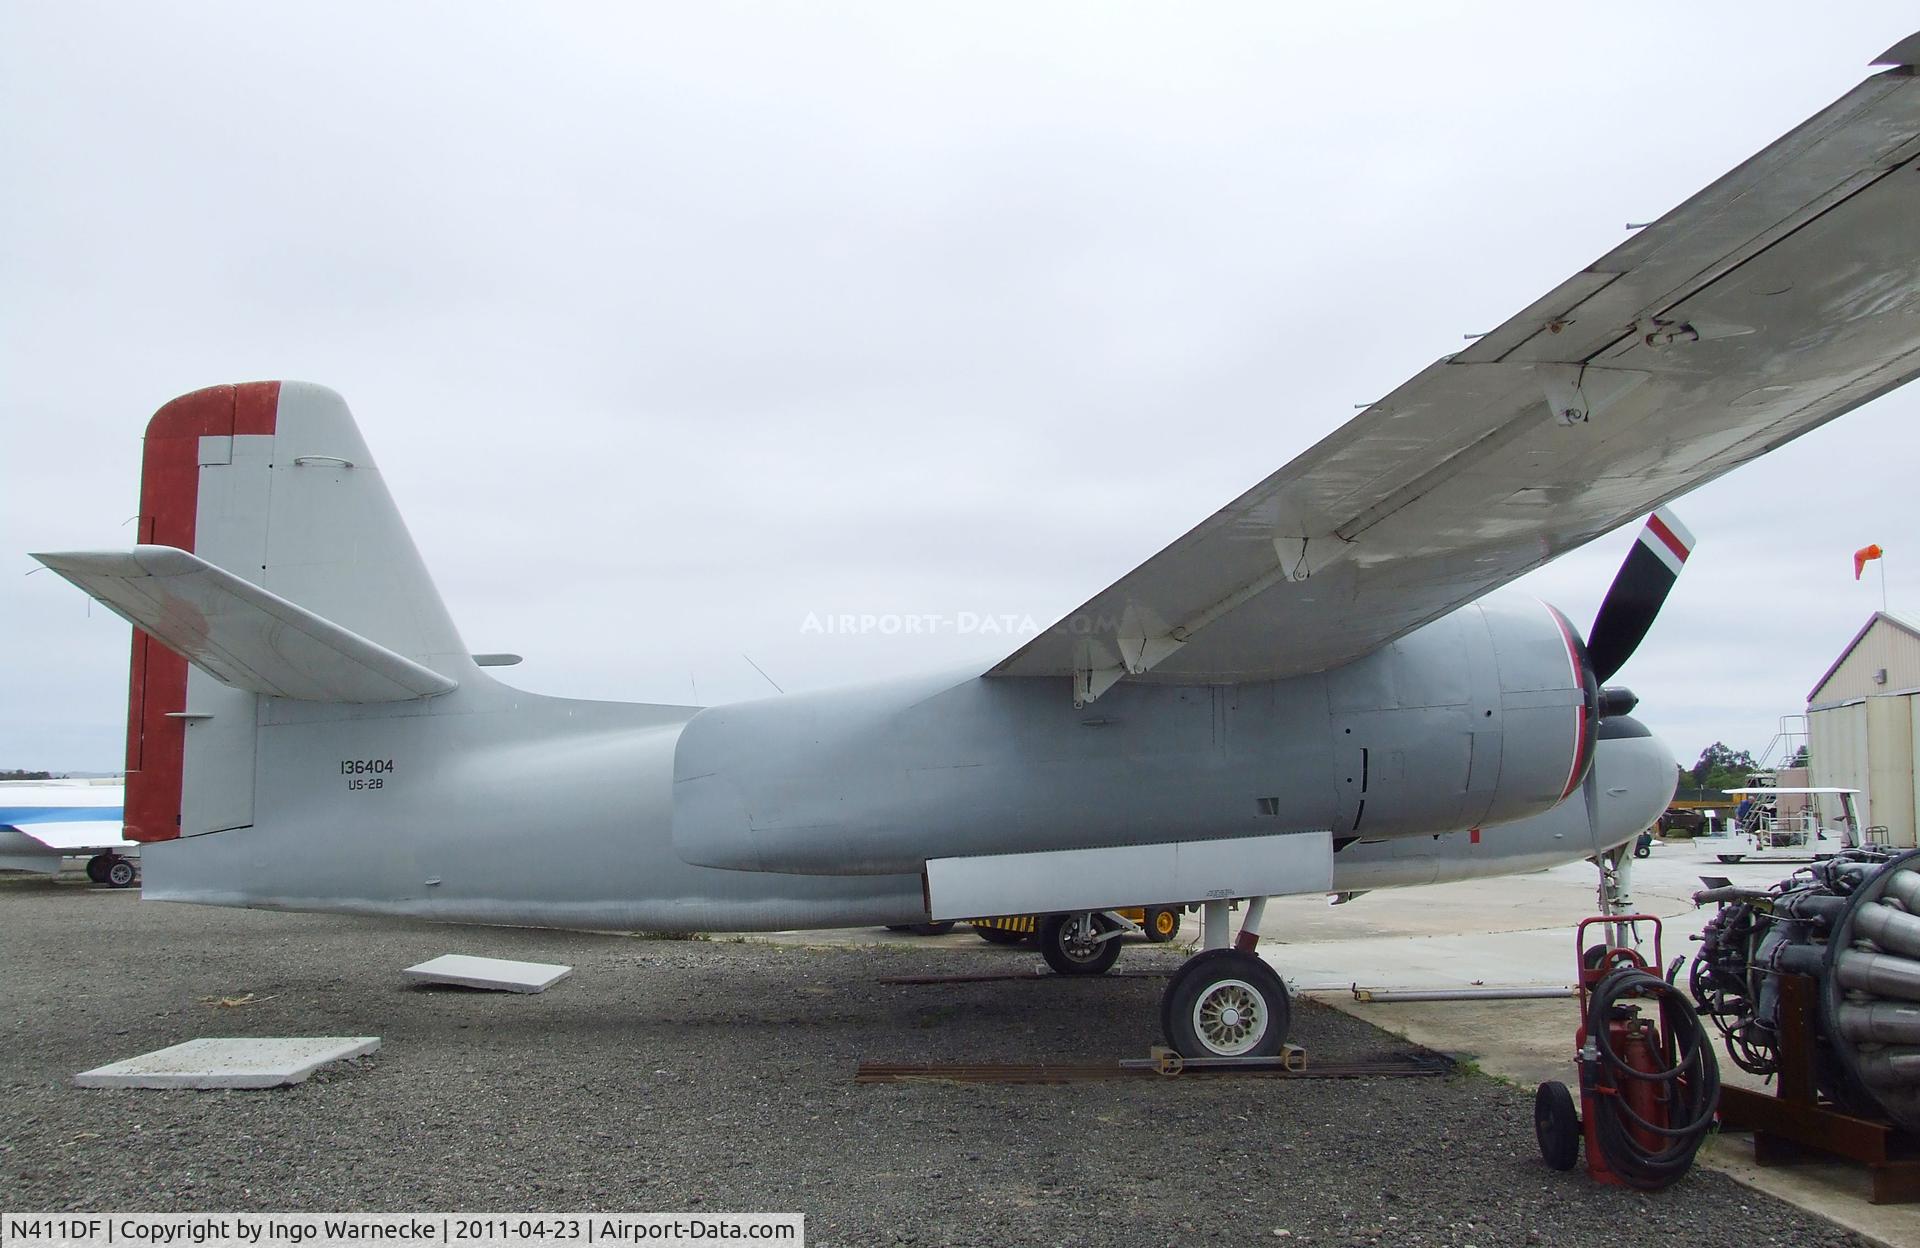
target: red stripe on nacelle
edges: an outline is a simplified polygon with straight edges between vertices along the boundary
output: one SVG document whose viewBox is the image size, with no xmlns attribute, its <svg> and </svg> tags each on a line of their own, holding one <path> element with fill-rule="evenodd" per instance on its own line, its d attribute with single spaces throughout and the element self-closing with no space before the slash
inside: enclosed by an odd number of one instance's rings
<svg viewBox="0 0 1920 1248">
<path fill-rule="evenodd" d="M 199 438 L 275 432 L 280 382 L 261 382 L 209 388 L 183 396 L 160 408 L 149 422 L 144 446 L 137 542 L 194 550 L 199 480 Z M 188 663 L 137 629 L 133 633 L 130 679 L 124 824 L 127 838 L 145 843 L 179 836 L 184 762 L 184 721 L 168 715 L 185 710 Z"/>
<path fill-rule="evenodd" d="M 1664 545 L 1683 563 L 1688 559 L 1690 550 L 1673 531 L 1656 514 L 1648 517 L 1646 529 Z"/>
<path fill-rule="evenodd" d="M 1570 622 L 1556 609 L 1549 606 L 1547 610 L 1559 629 L 1568 654 L 1575 688 L 1582 699 L 1575 709 L 1577 718 L 1573 760 L 1568 779 L 1559 800 L 1564 800 L 1574 792 L 1583 778 L 1591 746 L 1591 729 L 1586 698 L 1586 686 L 1577 642 Z"/>
</svg>

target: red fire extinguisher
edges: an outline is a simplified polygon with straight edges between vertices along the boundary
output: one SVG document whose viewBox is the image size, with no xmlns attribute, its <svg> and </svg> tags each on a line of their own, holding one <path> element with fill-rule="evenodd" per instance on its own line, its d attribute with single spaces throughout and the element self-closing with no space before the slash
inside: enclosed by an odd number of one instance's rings
<svg viewBox="0 0 1920 1248">
<path fill-rule="evenodd" d="M 1601 923 L 1615 928 L 1644 921 L 1654 927 L 1655 966 L 1660 965 L 1661 925 L 1657 916 L 1635 915 L 1590 917 L 1576 927 L 1582 1021 L 1575 1036 L 1580 1095 L 1578 1115 L 1567 1085 L 1552 1080 L 1538 1088 L 1535 1107 L 1536 1134 L 1544 1160 L 1555 1169 L 1571 1169 L 1584 1138 L 1588 1172 L 1596 1181 L 1658 1191 L 1684 1175 L 1711 1126 L 1718 1101 L 1718 1069 L 1709 1038 L 1691 1004 L 1679 990 L 1658 976 L 1635 949 L 1608 946 L 1584 947 L 1587 928 Z"/>
</svg>

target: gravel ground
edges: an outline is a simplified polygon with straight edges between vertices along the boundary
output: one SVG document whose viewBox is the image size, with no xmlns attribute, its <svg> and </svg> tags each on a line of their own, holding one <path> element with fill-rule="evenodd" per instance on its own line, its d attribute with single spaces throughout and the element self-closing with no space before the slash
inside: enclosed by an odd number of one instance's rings
<svg viewBox="0 0 1920 1248">
<path fill-rule="evenodd" d="M 1657 1228 L 1690 1247 L 1866 1244 L 1825 1222 L 1705 1171 L 1652 1198 L 1545 1170 L 1534 1151 L 1529 1096 L 1485 1077 L 1359 1081 L 1145 1080 L 1058 1086 L 854 1085 L 856 1061 L 1089 1059 L 1141 1055 L 1157 1038 L 1156 977 L 886 988 L 877 975 L 1022 970 L 1038 960 L 1023 949 L 799 948 L 724 940 L 689 942 L 141 904 L 133 893 L 17 878 L 0 882 L 0 1208 L 11 1210 L 800 1210 L 814 1244 L 1164 1244 L 1603 1245 Z M 78 1091 L 67 1082 L 78 1071 L 201 1035 L 380 1035 L 378 1054 L 322 1072 L 302 1087 L 264 1092 Z M 574 964 L 575 975 L 540 997 L 409 988 L 399 969 L 448 951 Z M 1297 1004 L 1294 1038 L 1324 1060 L 1404 1052 L 1404 1042 L 1329 1009 Z M 1121 969 L 1172 969 L 1172 950 L 1129 948 Z"/>
</svg>

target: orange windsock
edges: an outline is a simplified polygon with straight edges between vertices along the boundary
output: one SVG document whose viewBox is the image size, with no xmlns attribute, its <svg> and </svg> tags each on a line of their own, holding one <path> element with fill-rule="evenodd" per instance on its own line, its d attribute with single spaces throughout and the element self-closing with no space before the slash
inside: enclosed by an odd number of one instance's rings
<svg viewBox="0 0 1920 1248">
<path fill-rule="evenodd" d="M 1866 562 L 1880 559 L 1883 553 L 1881 548 L 1876 544 L 1871 544 L 1855 551 L 1853 557 L 1856 581 L 1860 579 Z"/>
</svg>

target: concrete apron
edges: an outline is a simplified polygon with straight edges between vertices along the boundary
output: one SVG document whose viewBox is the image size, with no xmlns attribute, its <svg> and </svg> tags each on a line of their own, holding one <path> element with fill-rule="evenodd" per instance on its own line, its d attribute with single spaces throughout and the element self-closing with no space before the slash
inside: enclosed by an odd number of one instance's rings
<svg viewBox="0 0 1920 1248">
<path fill-rule="evenodd" d="M 1574 923 L 1595 911 L 1594 869 L 1584 863 L 1532 875 L 1373 893 L 1336 908 L 1315 897 L 1275 900 L 1268 909 L 1260 952 L 1302 993 L 1431 1049 L 1474 1061 L 1483 1072 L 1530 1090 L 1548 1078 L 1576 1087 L 1572 1040 L 1580 1019 L 1574 999 L 1366 1004 L 1356 1000 L 1351 988 L 1571 987 L 1575 970 Z M 1865 1170 L 1841 1162 L 1762 1168 L 1754 1163 L 1750 1135 L 1714 1137 L 1700 1155 L 1701 1164 L 1894 1248 L 1911 1248 L 1920 1241 L 1920 1205 L 1870 1205 Z M 1712 912 L 1694 909 L 1689 898 L 1703 874 L 1731 877 L 1736 884 L 1765 886 L 1792 873 L 1791 865 L 1724 865 L 1678 840 L 1637 863 L 1633 883 L 1637 908 L 1664 918 L 1665 960 L 1694 952 L 1693 940 Z M 1724 1082 L 1769 1091 L 1761 1081 L 1737 1069 L 1716 1045 Z M 1587 1181 L 1578 1170 L 1569 1181 Z"/>
</svg>

